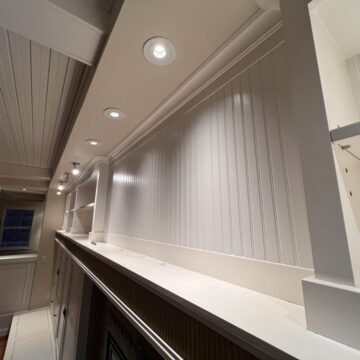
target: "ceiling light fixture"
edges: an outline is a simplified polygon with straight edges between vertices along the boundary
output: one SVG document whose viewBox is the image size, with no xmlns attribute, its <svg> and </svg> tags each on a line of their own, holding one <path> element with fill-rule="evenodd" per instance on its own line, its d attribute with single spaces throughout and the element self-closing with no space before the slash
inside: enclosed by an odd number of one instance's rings
<svg viewBox="0 0 360 360">
<path fill-rule="evenodd" d="M 112 119 L 121 120 L 125 119 L 126 116 L 124 112 L 119 109 L 113 108 L 108 108 L 104 110 L 104 114 L 107 118 Z"/>
<path fill-rule="evenodd" d="M 74 167 L 71 171 L 71 173 L 75 176 L 79 175 L 80 173 L 80 169 L 77 168 L 78 165 L 80 165 L 80 163 L 74 162 L 72 162 L 73 167 Z"/>
<path fill-rule="evenodd" d="M 167 65 L 171 63 L 175 59 L 176 53 L 175 48 L 171 41 L 165 38 L 159 37 L 155 37 L 146 41 L 143 48 L 143 52 L 146 59 L 151 63 L 158 65 Z"/>
<path fill-rule="evenodd" d="M 22 191 L 25 191 L 23 192 L 27 191 L 27 188 L 22 188 Z"/>
<path fill-rule="evenodd" d="M 93 146 L 99 146 L 103 144 L 99 141 L 95 139 L 88 139 L 84 142 L 86 142 L 86 144 Z"/>
<path fill-rule="evenodd" d="M 65 186 L 64 188 L 63 182 L 60 182 L 60 183 L 57 187 L 58 190 L 60 191 L 64 190 Z"/>
<path fill-rule="evenodd" d="M 61 195 L 63 193 L 61 191 L 57 191 L 56 193 L 57 195 Z"/>
</svg>

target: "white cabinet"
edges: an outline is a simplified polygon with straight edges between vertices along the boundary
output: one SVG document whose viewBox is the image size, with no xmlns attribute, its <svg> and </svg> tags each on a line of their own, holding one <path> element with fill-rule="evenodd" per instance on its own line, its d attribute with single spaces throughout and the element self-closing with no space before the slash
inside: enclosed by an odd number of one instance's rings
<svg viewBox="0 0 360 360">
<path fill-rule="evenodd" d="M 82 301 L 83 288 L 84 274 L 79 267 L 74 264 L 72 268 L 72 274 L 70 288 L 66 310 L 66 325 L 63 331 L 63 339 L 61 359 L 64 360 L 70 360 L 75 359 L 76 353 L 80 314 Z"/>
<path fill-rule="evenodd" d="M 1 256 L 0 259 L 0 337 L 8 334 L 13 314 L 18 311 L 27 309 L 29 305 L 30 295 L 37 255 L 33 254 L 27 254 L 25 255 L 17 255 Z"/>
<path fill-rule="evenodd" d="M 52 298 L 52 304 L 51 308 L 53 321 L 53 327 L 57 359 L 60 360 L 74 360 L 76 356 L 76 352 L 79 324 L 83 293 L 84 274 L 77 264 L 67 255 L 67 253 L 58 246 L 57 249 L 56 262 L 58 265 L 55 270 L 54 282 Z"/>
</svg>

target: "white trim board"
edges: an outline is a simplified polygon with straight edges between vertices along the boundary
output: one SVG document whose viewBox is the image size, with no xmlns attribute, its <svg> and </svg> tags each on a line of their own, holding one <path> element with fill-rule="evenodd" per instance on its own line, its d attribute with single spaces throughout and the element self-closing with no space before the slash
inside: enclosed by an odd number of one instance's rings
<svg viewBox="0 0 360 360">
<path fill-rule="evenodd" d="M 107 243 L 133 251 L 139 252 L 148 256 L 221 280 L 243 287 L 247 288 L 287 301 L 297 304 L 303 305 L 302 280 L 306 277 L 313 275 L 313 270 L 299 267 L 273 263 L 246 258 L 207 251 L 194 249 L 173 245 L 114 234 L 104 234 L 104 239 Z"/>
</svg>

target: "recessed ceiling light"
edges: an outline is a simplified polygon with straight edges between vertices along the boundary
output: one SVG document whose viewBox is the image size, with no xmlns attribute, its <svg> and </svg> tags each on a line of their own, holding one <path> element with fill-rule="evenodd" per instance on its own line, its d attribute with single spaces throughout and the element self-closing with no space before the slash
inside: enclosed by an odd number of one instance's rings
<svg viewBox="0 0 360 360">
<path fill-rule="evenodd" d="M 57 187 L 58 190 L 60 191 L 64 190 L 64 186 L 61 182 Z"/>
<path fill-rule="evenodd" d="M 22 191 L 27 191 L 27 188 L 22 188 Z"/>
<path fill-rule="evenodd" d="M 85 141 L 88 145 L 95 146 L 99 146 L 103 144 L 99 141 L 95 139 L 88 139 Z"/>
<path fill-rule="evenodd" d="M 121 120 L 125 119 L 126 116 L 124 112 L 119 109 L 113 108 L 108 108 L 104 110 L 104 114 L 107 118 L 112 119 Z"/>
<path fill-rule="evenodd" d="M 156 37 L 150 39 L 146 41 L 143 48 L 143 52 L 146 59 L 150 62 L 157 65 L 166 65 L 170 63 L 175 59 L 176 53 L 175 48 L 171 41 L 165 38 L 160 37 Z"/>
<path fill-rule="evenodd" d="M 61 191 L 57 191 L 56 193 L 57 195 L 61 195 L 63 193 Z"/>
</svg>

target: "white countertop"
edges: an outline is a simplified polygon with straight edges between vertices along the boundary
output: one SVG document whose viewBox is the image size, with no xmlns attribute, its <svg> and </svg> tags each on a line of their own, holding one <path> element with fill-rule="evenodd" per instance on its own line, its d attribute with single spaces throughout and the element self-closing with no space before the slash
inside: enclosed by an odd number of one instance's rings
<svg viewBox="0 0 360 360">
<path fill-rule="evenodd" d="M 303 307 L 213 278 L 208 276 L 157 260 L 153 258 L 105 243 L 91 244 L 86 235 L 76 235 L 60 232 L 60 233 L 113 267 L 117 265 L 125 268 L 144 279 L 185 300 L 184 304 L 193 310 L 197 307 L 225 321 L 250 335 L 252 341 L 255 345 L 257 339 L 262 341 L 298 359 L 311 360 L 334 359 L 345 360 L 360 359 L 360 352 L 351 348 L 306 330 L 305 315 Z M 209 319 L 214 319 L 210 315 Z"/>
</svg>

